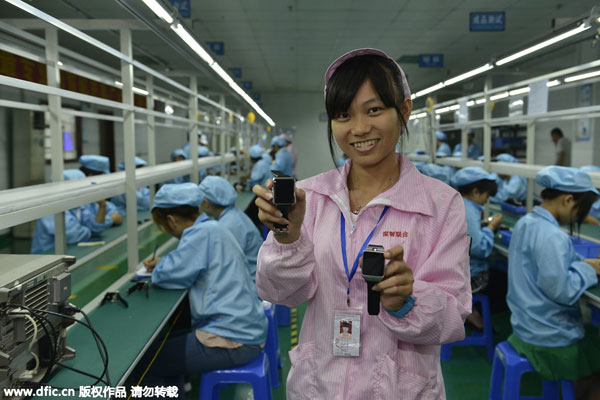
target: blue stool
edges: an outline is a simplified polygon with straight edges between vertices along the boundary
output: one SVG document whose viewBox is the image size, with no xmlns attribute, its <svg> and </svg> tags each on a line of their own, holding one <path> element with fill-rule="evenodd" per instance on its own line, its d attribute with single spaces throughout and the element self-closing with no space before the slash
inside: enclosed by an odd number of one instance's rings
<svg viewBox="0 0 600 400">
<path fill-rule="evenodd" d="M 280 386 L 278 376 L 278 369 L 277 367 L 281 365 L 281 361 L 278 337 L 277 326 L 275 320 L 275 307 L 270 303 L 266 301 L 263 301 L 264 312 L 268 320 L 268 330 L 267 337 L 264 349 L 267 355 L 269 362 L 269 370 L 271 378 L 272 387 L 276 388 Z"/>
<path fill-rule="evenodd" d="M 592 324 L 599 325 L 600 325 L 600 309 L 595 306 L 591 305 L 593 306 L 590 306 L 592 314 L 591 319 Z"/>
<path fill-rule="evenodd" d="M 282 305 L 277 304 L 275 307 L 275 311 L 277 324 L 279 326 L 290 326 L 291 324 L 291 311 L 289 307 Z"/>
<path fill-rule="evenodd" d="M 219 400 L 219 394 L 221 386 L 233 383 L 247 383 L 251 385 L 253 390 L 254 398 L 259 399 L 272 400 L 270 377 L 268 366 L 268 359 L 265 353 L 261 352 L 249 363 L 245 365 L 233 368 L 221 370 L 215 370 L 204 373 L 201 380 L 200 387 L 199 400 Z"/>
<path fill-rule="evenodd" d="M 556 400 L 560 399 L 560 393 L 562 388 L 562 400 L 575 400 L 574 390 L 572 381 L 565 380 L 559 381 L 551 381 L 543 380 L 542 385 L 542 397 L 520 397 L 520 387 L 522 375 L 527 372 L 535 372 L 535 370 L 527 359 L 519 355 L 513 347 L 506 340 L 497 345 L 493 362 L 491 379 L 489 400 Z M 504 376 L 504 384 L 501 383 Z"/>
<path fill-rule="evenodd" d="M 491 361 L 494 355 L 493 332 L 489 299 L 488 295 L 480 294 L 474 294 L 472 300 L 473 306 L 477 303 L 481 303 L 483 322 L 483 333 L 475 332 L 461 341 L 442 345 L 440 358 L 444 361 L 449 361 L 451 357 L 452 346 L 487 346 L 487 358 Z"/>
</svg>

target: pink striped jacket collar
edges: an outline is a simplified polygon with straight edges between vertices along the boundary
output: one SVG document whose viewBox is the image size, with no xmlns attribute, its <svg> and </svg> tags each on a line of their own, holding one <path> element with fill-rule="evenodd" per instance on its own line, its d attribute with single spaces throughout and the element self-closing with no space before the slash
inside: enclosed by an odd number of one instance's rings
<svg viewBox="0 0 600 400">
<path fill-rule="evenodd" d="M 387 191 L 379 195 L 369 203 L 367 207 L 377 204 L 389 205 L 396 210 L 433 216 L 434 208 L 432 201 L 425 188 L 430 185 L 410 160 L 400 154 L 396 154 L 401 164 L 401 173 L 399 181 Z M 338 169 L 331 170 L 313 178 L 300 182 L 299 186 L 330 197 L 335 201 L 343 212 L 347 213 L 349 209 L 348 201 L 347 178 L 351 165 L 351 159 Z"/>
</svg>

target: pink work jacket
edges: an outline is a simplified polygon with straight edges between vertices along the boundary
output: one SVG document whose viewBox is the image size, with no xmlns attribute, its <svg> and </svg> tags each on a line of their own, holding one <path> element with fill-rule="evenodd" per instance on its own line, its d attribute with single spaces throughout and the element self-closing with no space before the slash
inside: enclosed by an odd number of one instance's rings
<svg viewBox="0 0 600 400">
<path fill-rule="evenodd" d="M 445 399 L 445 392 L 440 363 L 440 345 L 464 338 L 464 318 L 471 313 L 471 296 L 469 270 L 469 242 L 464 203 L 459 193 L 438 180 L 422 175 L 408 159 L 399 155 L 401 174 L 398 182 L 391 188 L 378 196 L 362 209 L 354 225 L 351 219 L 346 181 L 352 163 L 297 183 L 306 191 L 306 212 L 300 238 L 292 244 L 281 244 L 275 241 L 271 232 L 259 252 L 256 282 L 260 297 L 273 303 L 295 306 L 308 301 L 297 347 L 290 352 L 291 368 L 287 381 L 287 400 L 308 399 L 340 400 Z M 338 357 L 333 355 L 333 340 L 334 310 L 346 308 L 348 282 L 341 253 L 340 212 L 345 216 L 346 251 L 350 270 L 362 245 L 377 222 L 386 204 L 391 207 L 375 231 L 370 243 L 381 245 L 388 249 L 401 244 L 404 249 L 404 259 L 413 272 L 414 307 L 402 318 L 391 315 L 381 307 L 378 317 L 367 313 L 367 286 L 358 269 L 350 285 L 351 307 L 362 307 L 360 357 Z"/>
</svg>

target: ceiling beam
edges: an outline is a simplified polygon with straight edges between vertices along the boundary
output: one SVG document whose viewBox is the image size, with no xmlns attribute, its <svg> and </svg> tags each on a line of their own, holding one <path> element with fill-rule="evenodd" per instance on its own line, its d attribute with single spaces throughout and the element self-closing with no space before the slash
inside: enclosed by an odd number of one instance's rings
<svg viewBox="0 0 600 400">
<path fill-rule="evenodd" d="M 79 30 L 101 30 L 105 31 L 123 28 L 127 28 L 133 30 L 148 30 L 148 28 L 142 21 L 131 19 L 64 19 L 63 22 Z M 10 24 L 21 29 L 44 29 L 49 26 L 45 21 L 38 19 L 0 19 L 0 21 Z"/>
</svg>

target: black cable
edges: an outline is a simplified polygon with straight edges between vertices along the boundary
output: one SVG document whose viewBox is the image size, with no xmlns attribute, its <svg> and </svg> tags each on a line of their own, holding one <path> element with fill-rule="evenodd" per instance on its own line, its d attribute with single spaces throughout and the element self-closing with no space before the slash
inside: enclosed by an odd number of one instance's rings
<svg viewBox="0 0 600 400">
<path fill-rule="evenodd" d="M 88 328 L 96 340 L 98 347 L 100 355 L 104 363 L 104 369 L 102 374 L 98 377 L 94 377 L 98 380 L 90 386 L 95 386 L 96 384 L 101 382 L 107 384 L 107 386 L 111 386 L 109 381 L 104 381 L 102 378 L 107 374 L 108 370 L 108 352 L 106 346 L 101 338 L 92 326 L 85 323 L 69 315 L 64 314 L 51 311 L 47 310 L 43 310 L 37 309 L 22 305 L 14 304 L 6 304 L 6 306 L 19 308 L 23 308 L 29 311 L 34 311 L 40 313 L 44 313 L 59 316 L 78 323 Z M 81 312 L 78 308 L 68 307 L 72 310 L 79 312 Z M 104 353 L 101 351 L 103 349 Z M 100 346 L 98 343 L 99 340 Z M 100 347 L 101 344 L 102 349 Z"/>
<path fill-rule="evenodd" d="M 106 375 L 106 379 L 109 387 L 112 387 L 109 374 L 108 367 L 108 354 L 106 350 L 106 349 L 105 345 L 104 347 L 106 354 L 105 368 L 102 375 Z M 78 312 L 82 314 L 89 325 L 92 326 L 91 322 L 87 314 L 80 309 L 78 308 L 73 308 Z M 99 339 L 96 339 L 96 343 L 99 351 L 100 353 L 100 344 L 98 340 Z M 98 334 L 94 336 L 100 339 L 101 342 L 101 339 Z"/>
<path fill-rule="evenodd" d="M 56 359 L 58 354 L 57 347 L 58 349 L 58 337 L 55 328 L 48 318 L 44 316 L 34 312 L 28 310 L 27 312 L 12 312 L 11 315 L 30 315 L 34 318 L 38 320 L 48 339 L 50 346 L 51 354 L 50 352 L 49 364 L 47 368 L 45 373 L 40 382 L 36 382 L 36 386 L 42 385 L 40 383 L 46 382 L 49 375 L 53 367 L 56 363 Z M 54 342 L 49 332 L 44 323 L 44 320 L 51 327 L 54 337 L 56 341 Z"/>
</svg>

